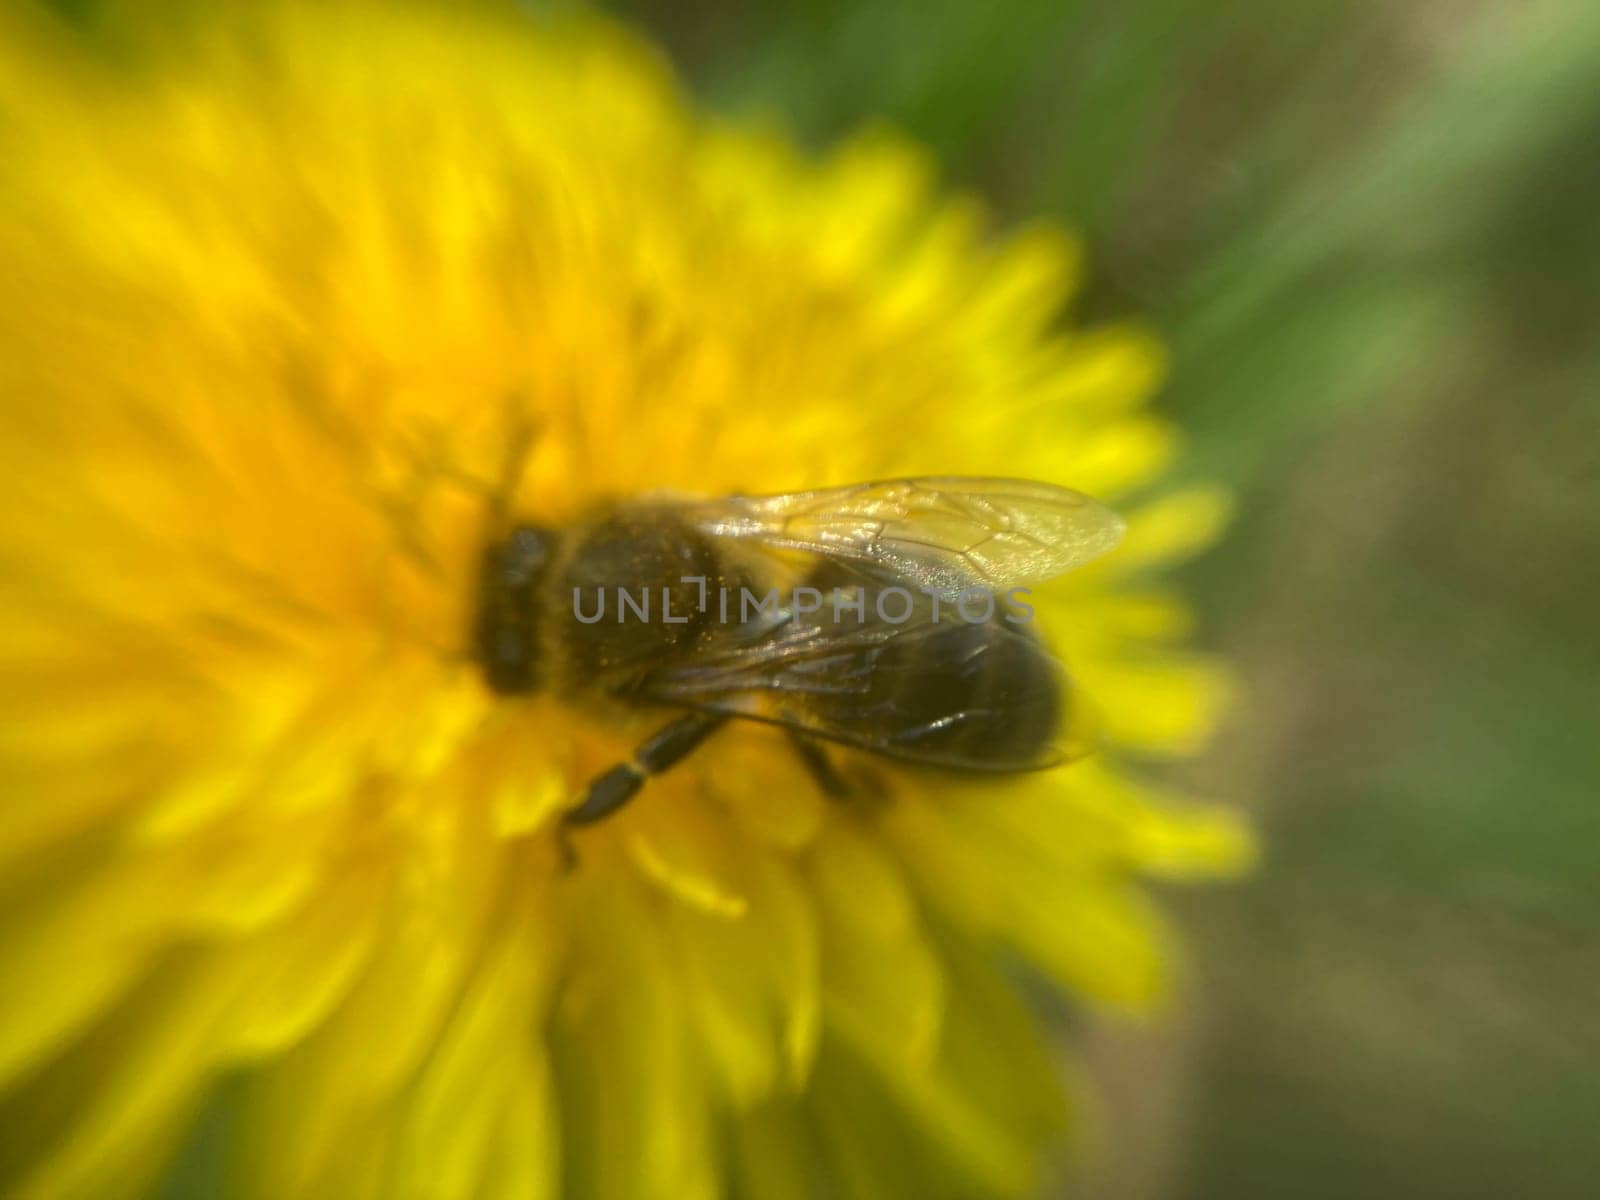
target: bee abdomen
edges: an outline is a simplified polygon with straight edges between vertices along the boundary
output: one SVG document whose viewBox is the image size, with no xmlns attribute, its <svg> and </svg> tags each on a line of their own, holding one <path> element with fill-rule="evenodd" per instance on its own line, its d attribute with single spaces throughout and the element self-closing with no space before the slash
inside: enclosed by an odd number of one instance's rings
<svg viewBox="0 0 1600 1200">
<path fill-rule="evenodd" d="M 1063 699 L 1054 664 L 1028 630 L 994 621 L 982 624 L 943 624 L 913 643 L 886 645 L 872 672 L 868 719 L 894 730 L 888 749 L 920 760 L 959 763 L 981 770 L 1024 770 L 1047 764 L 1060 724 Z"/>
</svg>

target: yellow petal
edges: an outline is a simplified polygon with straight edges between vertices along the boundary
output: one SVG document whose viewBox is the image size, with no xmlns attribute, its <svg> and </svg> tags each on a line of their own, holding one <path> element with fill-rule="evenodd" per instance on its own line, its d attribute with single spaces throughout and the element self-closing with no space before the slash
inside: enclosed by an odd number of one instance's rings
<svg viewBox="0 0 1600 1200">
<path fill-rule="evenodd" d="M 10 914 L 0 934 L 9 982 L 0 992 L 0 1079 L 10 1080 L 31 1065 L 49 1056 L 60 1044 L 94 1018 L 136 980 L 154 960 L 166 914 L 164 904 L 149 904 L 140 891 L 150 877 L 136 866 L 121 870 L 97 870 L 86 880 L 56 884 L 58 892 L 17 913 Z"/>
<path fill-rule="evenodd" d="M 560 1087 L 566 1174 L 564 1186 L 570 1195 L 647 1200 L 711 1200 L 718 1190 L 710 1153 L 704 1077 L 692 1043 L 682 987 L 651 904 L 618 879 L 583 884 L 580 908 L 593 935 L 584 941 L 581 959 L 574 964 L 567 994 L 558 1006 L 552 1042 Z"/>
<path fill-rule="evenodd" d="M 230 1013 L 220 1053 L 233 1059 L 259 1059 L 284 1052 L 321 1023 L 345 996 L 369 954 L 380 929 L 373 916 L 382 886 L 370 871 L 347 872 L 307 908 L 239 945 L 217 951 L 232 956 L 235 968 L 251 981 L 248 989 Z"/>
<path fill-rule="evenodd" d="M 1055 461 L 1048 477 L 1069 482 L 1076 489 L 1098 497 L 1110 498 L 1147 482 L 1166 466 L 1176 451 L 1175 434 L 1169 426 L 1154 419 L 1135 417 L 1100 426 L 1065 443 L 1053 456 Z M 1117 556 L 1127 552 L 1119 547 Z"/>
<path fill-rule="evenodd" d="M 741 884 L 750 904 L 738 920 L 729 921 L 681 908 L 669 913 L 674 951 L 680 961 L 696 1022 L 725 1088 L 736 1104 L 745 1108 L 770 1095 L 780 1084 L 795 1087 L 805 1078 L 815 1047 L 820 1018 L 816 936 L 813 919 L 788 864 L 767 855 L 754 855 L 746 863 Z"/>
<path fill-rule="evenodd" d="M 1125 515 L 1128 523 L 1123 543 L 1107 562 L 1108 569 L 1123 573 L 1177 563 L 1205 549 L 1215 541 L 1231 517 L 1232 503 L 1226 492 L 1216 486 L 1188 488 L 1172 492 Z"/>
<path fill-rule="evenodd" d="M 704 811 L 702 800 L 684 789 L 657 788 L 641 799 L 630 814 L 625 839 L 630 856 L 641 872 L 686 905 L 728 921 L 745 915 L 749 904 L 737 875 L 736 848 L 728 838 L 720 820 Z"/>
<path fill-rule="evenodd" d="M 534 1173 L 522 1182 L 523 1194 L 553 1194 L 558 1149 L 544 1091 L 542 1053 L 529 1034 L 543 1010 L 542 954 L 512 927 L 499 937 L 483 966 L 467 984 L 461 1000 L 404 1100 L 394 1171 L 398 1196 L 427 1200 L 472 1200 L 491 1182 L 490 1169 L 507 1136 L 530 1146 Z M 512 1132 L 505 1127 L 507 1108 L 534 1108 L 534 1122 Z"/>
<path fill-rule="evenodd" d="M 1232 676 L 1219 662 L 1194 656 L 1167 656 L 1133 661 L 1124 660 L 1111 665 L 1078 657 L 1078 674 L 1084 694 L 1097 716 L 1106 741 L 1147 753 L 1166 755 L 1191 755 L 1206 745 L 1232 694 Z"/>
<path fill-rule="evenodd" d="M 52 1070 L 82 1097 L 65 1137 L 50 1147 L 33 1172 L 11 1194 L 29 1200 L 55 1200 L 62 1197 L 140 1196 L 177 1144 L 213 1068 L 213 1049 L 220 1022 L 247 981 L 224 959 L 197 957 L 163 974 L 99 1033 Z"/>
<path fill-rule="evenodd" d="M 934 1051 L 944 1004 L 944 984 L 937 960 L 913 922 L 905 881 L 881 848 L 835 821 L 813 849 L 811 875 L 823 920 L 823 994 L 827 1022 L 857 1041 L 876 1044 L 897 1070 L 924 1068 Z"/>
</svg>

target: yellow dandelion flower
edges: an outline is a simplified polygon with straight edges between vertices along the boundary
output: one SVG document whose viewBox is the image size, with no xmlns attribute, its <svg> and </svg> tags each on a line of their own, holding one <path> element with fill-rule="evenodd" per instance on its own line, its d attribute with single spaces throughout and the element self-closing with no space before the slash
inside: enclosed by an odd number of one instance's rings
<svg viewBox="0 0 1600 1200">
<path fill-rule="evenodd" d="M 1079 249 L 1051 227 L 994 238 L 972 202 L 937 196 L 923 155 L 880 134 L 812 163 L 777 138 L 696 118 L 648 50 L 589 18 L 546 23 L 430 7 L 277 5 L 71 32 L 13 5 L 0 32 L 0 853 L 0 1098 L 0 1191 L 40 1199 L 147 1195 L 176 1169 L 195 1194 L 282 1197 L 751 1197 L 1027 1195 L 1061 1129 L 1061 1074 L 1018 980 L 1034 973 L 1089 1001 L 1144 1007 L 1160 995 L 1171 951 L 1138 879 L 1233 870 L 1249 849 L 1232 818 L 1152 791 L 1124 766 L 1131 757 L 1189 752 L 1205 738 L 1225 684 L 1217 666 L 1182 649 L 1186 611 L 1156 572 L 1212 535 L 1222 502 L 1200 491 L 1135 504 L 1174 453 L 1172 430 L 1142 409 L 1161 373 L 1160 349 L 1130 329 L 1061 330 Z M 578 869 L 561 869 L 555 819 L 643 730 L 545 697 L 508 700 L 487 690 L 467 645 L 485 521 L 475 481 L 497 478 L 510 440 L 536 429 L 512 509 L 557 524 L 601 499 L 667 488 L 715 496 L 935 472 L 1036 477 L 1122 503 L 1130 528 L 1122 550 L 1037 595 L 1038 620 L 1103 714 L 1104 752 L 1068 768 L 984 786 L 883 768 L 882 803 L 829 802 L 773 729 L 738 722 L 583 840 Z"/>
</svg>

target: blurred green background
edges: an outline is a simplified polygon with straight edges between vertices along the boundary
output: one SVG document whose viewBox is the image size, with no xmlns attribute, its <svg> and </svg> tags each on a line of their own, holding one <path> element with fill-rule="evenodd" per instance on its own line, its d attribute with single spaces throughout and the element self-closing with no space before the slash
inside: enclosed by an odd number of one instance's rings
<svg viewBox="0 0 1600 1200">
<path fill-rule="evenodd" d="M 1600 1194 L 1600 636 L 1600 5 L 1591 0 L 1052 0 L 883 0 L 750 4 L 717 0 L 628 0 L 608 7 L 651 31 L 712 108 L 774 120 L 816 146 L 883 117 L 935 148 L 953 186 L 980 191 L 1006 220 L 1051 213 L 1085 232 L 1095 260 L 1080 319 L 1146 318 L 1174 348 L 1173 374 L 1161 402 L 1191 436 L 1185 472 L 1235 485 L 1240 514 L 1225 543 L 1186 573 L 1204 616 L 1203 639 L 1239 664 L 1246 698 L 1213 756 L 1184 774 L 1188 787 L 1253 807 L 1266 836 L 1265 868 L 1248 885 L 1172 895 L 1192 938 L 1186 1014 L 1163 1028 L 1100 1027 L 1090 1053 L 1110 1110 L 1085 1190 L 1106 1197 L 1587 1197 Z"/>
</svg>

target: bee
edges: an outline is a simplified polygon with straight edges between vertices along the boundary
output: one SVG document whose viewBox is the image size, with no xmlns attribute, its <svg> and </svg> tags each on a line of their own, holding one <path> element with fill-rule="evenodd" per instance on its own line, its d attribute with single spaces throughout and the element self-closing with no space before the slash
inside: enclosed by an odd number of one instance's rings
<svg viewBox="0 0 1600 1200">
<path fill-rule="evenodd" d="M 483 548 L 474 634 L 475 656 L 488 688 L 507 697 L 545 691 L 675 714 L 625 761 L 596 777 L 562 820 L 564 830 L 602 820 L 633 799 L 647 780 L 685 759 L 730 719 L 782 727 L 825 792 L 845 791 L 824 747 L 828 742 L 934 771 L 1001 774 L 1049 768 L 1084 752 L 1083 709 L 1061 664 L 1050 655 L 1028 620 L 1027 586 L 1050 579 L 1108 552 L 1121 539 L 1122 520 L 1088 496 L 1043 482 L 928 476 L 777 495 L 697 499 L 650 497 L 606 505 L 566 529 L 510 523 Z"/>
</svg>

